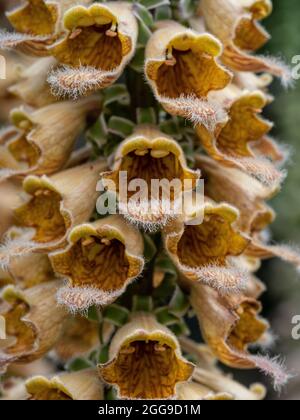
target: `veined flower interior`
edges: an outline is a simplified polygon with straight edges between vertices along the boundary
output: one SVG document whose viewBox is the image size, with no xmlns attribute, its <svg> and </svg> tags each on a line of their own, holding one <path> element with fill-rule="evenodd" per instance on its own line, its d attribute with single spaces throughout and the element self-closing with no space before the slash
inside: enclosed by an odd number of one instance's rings
<svg viewBox="0 0 300 420">
<path fill-rule="evenodd" d="M 166 180 L 171 183 L 174 180 L 178 180 L 182 183 L 178 186 L 182 189 L 184 180 L 189 179 L 196 180 L 196 175 L 184 167 L 185 163 L 180 156 L 180 151 L 174 141 L 164 140 L 157 140 L 154 144 L 142 139 L 138 139 L 133 146 L 128 144 L 125 148 L 120 159 L 120 163 L 117 170 L 113 172 L 111 177 L 116 182 L 116 190 L 120 192 L 120 183 L 119 175 L 120 171 L 126 172 L 128 185 L 131 181 L 139 179 L 143 180 L 147 183 L 148 191 L 148 199 L 161 199 L 164 192 L 169 192 L 171 201 L 176 193 L 176 188 L 174 184 L 170 191 L 164 191 L 164 189 L 169 187 L 167 184 L 165 188 L 162 184 L 159 191 L 155 191 L 157 197 L 153 197 L 152 180 Z M 137 192 L 137 190 L 127 192 L 129 198 Z"/>
<path fill-rule="evenodd" d="M 42 401 L 49 400 L 72 400 L 72 398 L 70 397 L 57 386 L 44 384 L 42 384 L 38 387 L 36 387 L 36 389 L 30 393 L 30 397 L 28 397 L 28 400 L 44 400 Z"/>
<path fill-rule="evenodd" d="M 8 151 L 18 164 L 27 169 L 36 165 L 41 155 L 41 152 L 38 147 L 28 140 L 27 137 L 31 131 L 34 127 L 30 120 L 24 119 L 18 126 L 19 130 L 14 130 L 7 136 L 6 141 Z"/>
<path fill-rule="evenodd" d="M 30 325 L 25 323 L 22 319 L 29 311 L 29 305 L 21 299 L 15 299 L 12 304 L 4 303 L 5 307 L 4 311 L 2 314 L 5 320 L 6 326 L 6 330 L 7 340 L 3 343 L 5 344 L 4 349 L 5 353 L 12 356 L 30 351 L 33 347 L 36 339 L 36 334 L 34 330 Z"/>
<path fill-rule="evenodd" d="M 249 344 L 257 342 L 262 336 L 268 327 L 267 323 L 261 319 L 258 318 L 257 315 L 259 308 L 259 304 L 255 302 L 249 302 L 245 302 L 240 305 L 236 312 L 239 317 L 238 321 L 233 327 L 227 340 L 227 343 L 233 348 L 238 351 L 245 351 L 245 349 Z"/>
<path fill-rule="evenodd" d="M 126 252 L 124 243 L 120 240 L 112 236 L 101 236 L 96 234 L 88 234 L 84 235 L 75 242 L 67 252 L 53 256 L 52 260 L 56 271 L 70 278 L 73 287 L 93 287 L 107 292 L 121 289 L 124 285 L 129 276 L 130 264 Z"/>
<path fill-rule="evenodd" d="M 221 266 L 226 264 L 226 257 L 229 256 L 239 255 L 244 249 L 247 243 L 245 239 L 233 230 L 230 222 L 226 220 L 219 214 L 210 214 L 205 216 L 203 223 L 199 225 L 186 225 L 183 233 L 178 243 L 178 256 L 181 264 L 188 267 L 195 268 L 202 266 L 215 265 Z"/>
<path fill-rule="evenodd" d="M 264 105 L 264 99 L 252 97 L 244 97 L 234 102 L 230 109 L 228 122 L 226 124 L 220 131 L 216 139 L 219 150 L 225 154 L 235 156 L 249 156 L 249 143 L 255 141 L 259 140 L 268 133 L 272 126 L 268 121 L 261 118 L 258 114 Z"/>
<path fill-rule="evenodd" d="M 17 223 L 20 227 L 31 228 L 35 229 L 35 234 L 33 238 L 34 241 L 40 243 L 47 243 L 62 239 L 66 233 L 69 226 L 70 222 L 65 219 L 61 212 L 61 203 L 62 199 L 59 193 L 47 188 L 40 188 L 35 191 L 30 199 L 27 203 L 15 210 L 15 215 Z"/>
<path fill-rule="evenodd" d="M 9 20 L 16 30 L 23 33 L 28 33 L 36 35 L 44 36 L 53 34 L 55 32 L 56 24 L 58 17 L 58 9 L 56 5 L 52 2 L 47 2 L 47 3 L 43 0 L 27 0 L 26 4 L 7 14 L 8 15 Z"/>
<path fill-rule="evenodd" d="M 53 46 L 53 54 L 61 63 L 75 67 L 84 66 L 91 66 L 97 69 L 105 71 L 110 71 L 115 69 L 121 64 L 123 56 L 127 54 L 131 48 L 131 42 L 129 38 L 123 35 L 118 32 L 118 23 L 115 16 L 106 9 L 97 10 L 96 8 L 91 8 L 89 13 L 86 11 L 82 12 L 81 7 L 76 14 L 76 7 L 65 14 L 65 27 L 71 31 L 66 39 Z"/>
<path fill-rule="evenodd" d="M 123 345 L 120 350 L 115 360 L 102 370 L 103 378 L 109 383 L 114 383 L 118 385 L 120 390 L 120 395 L 127 398 L 142 399 L 171 398 L 175 392 L 175 387 L 178 382 L 186 381 L 190 376 L 192 371 L 192 367 L 177 356 L 175 350 L 174 343 L 168 340 L 164 341 L 149 337 L 149 339 L 135 339 Z"/>
<path fill-rule="evenodd" d="M 230 82 L 230 75 L 221 67 L 215 62 L 215 58 L 204 50 L 201 41 L 197 38 L 186 35 L 181 35 L 170 42 L 165 52 L 166 58 L 164 62 L 158 62 L 155 66 L 155 72 L 149 77 L 156 82 L 158 93 L 161 97 L 173 98 L 177 98 L 182 95 L 187 96 L 195 95 L 199 98 L 207 97 L 208 91 L 222 89 Z"/>
<path fill-rule="evenodd" d="M 251 51 L 255 51 L 263 46 L 270 37 L 266 31 L 261 25 L 258 21 L 264 19 L 271 13 L 272 9 L 272 5 L 270 1 L 260 0 L 262 1 L 257 1 L 245 8 L 246 13 L 251 14 L 241 18 L 236 26 L 235 31 L 235 35 L 234 42 L 236 46 L 243 50 Z"/>
</svg>

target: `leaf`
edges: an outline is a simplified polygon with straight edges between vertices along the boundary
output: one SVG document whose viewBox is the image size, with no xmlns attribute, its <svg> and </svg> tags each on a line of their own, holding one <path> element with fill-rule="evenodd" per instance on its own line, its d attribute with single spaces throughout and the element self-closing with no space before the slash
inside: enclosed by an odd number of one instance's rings
<svg viewBox="0 0 300 420">
<path fill-rule="evenodd" d="M 130 67 L 134 70 L 139 73 L 143 73 L 144 71 L 145 52 L 145 48 L 142 46 L 141 46 L 136 49 L 136 53 L 134 57 L 130 63 Z"/>
<path fill-rule="evenodd" d="M 95 144 L 99 147 L 101 147 L 105 144 L 107 140 L 108 130 L 104 116 L 103 112 L 95 123 L 90 129 L 87 133 L 87 139 Z"/>
<path fill-rule="evenodd" d="M 117 394 L 117 390 L 115 388 L 111 387 L 107 392 L 105 396 L 105 399 L 109 401 L 118 400 Z"/>
<path fill-rule="evenodd" d="M 145 234 L 143 234 L 144 242 L 144 257 L 146 261 L 146 262 L 150 262 L 156 254 L 157 253 L 157 249 L 155 244 L 151 237 L 149 235 Z"/>
<path fill-rule="evenodd" d="M 154 21 L 152 15 L 144 5 L 143 5 L 141 1 L 140 3 L 135 3 L 134 6 L 133 11 L 134 9 L 134 13 L 139 21 L 143 23 L 144 25 L 150 29 L 153 27 L 154 23 Z"/>
<path fill-rule="evenodd" d="M 164 6 L 157 7 L 155 11 L 155 21 L 165 20 L 169 20 L 172 19 L 172 11 L 171 7 L 167 5 L 162 5 Z"/>
<path fill-rule="evenodd" d="M 177 286 L 176 287 L 176 288 L 172 298 L 169 304 L 169 309 L 172 314 L 178 317 L 180 317 L 184 316 L 187 312 L 190 306 L 188 298 L 186 296 L 181 289 Z"/>
<path fill-rule="evenodd" d="M 129 312 L 127 308 L 121 306 L 116 304 L 112 304 L 104 309 L 103 314 L 103 319 L 119 327 L 123 326 L 128 320 L 130 312 Z"/>
<path fill-rule="evenodd" d="M 179 0 L 179 4 L 178 5 L 180 16 L 183 20 L 187 20 L 189 19 L 196 14 L 196 11 L 198 6 L 198 2 L 194 0 Z"/>
<path fill-rule="evenodd" d="M 142 20 L 139 20 L 138 23 L 139 30 L 138 39 L 138 46 L 142 46 L 145 47 L 148 41 L 152 34 L 151 30 L 148 27 Z"/>
<path fill-rule="evenodd" d="M 170 274 L 176 278 L 177 278 L 177 271 L 175 266 L 169 257 L 165 253 L 161 253 L 157 258 L 155 262 L 155 268 L 160 270 L 166 273 Z"/>
<path fill-rule="evenodd" d="M 170 5 L 170 1 L 168 0 L 140 0 L 139 3 L 149 10 L 157 8 L 163 6 L 167 5 L 168 6 Z"/>
<path fill-rule="evenodd" d="M 167 306 L 159 308 L 155 311 L 155 313 L 156 317 L 158 322 L 164 325 L 168 326 L 176 324 L 179 320 L 176 316 L 169 312 L 169 307 Z"/>
<path fill-rule="evenodd" d="M 153 310 L 153 301 L 151 296 L 141 296 L 135 295 L 133 298 L 132 311 L 135 312 L 140 312 L 138 311 L 147 312 L 152 312 Z"/>
<path fill-rule="evenodd" d="M 98 313 L 96 306 L 93 306 L 89 307 L 89 308 L 87 312 L 87 316 L 86 316 L 88 320 L 95 322 L 99 322 L 99 318 Z"/>
<path fill-rule="evenodd" d="M 125 138 L 130 135 L 131 135 L 134 129 L 135 125 L 132 121 L 125 118 L 114 116 L 112 116 L 109 120 L 108 126 L 108 130 L 112 133 L 113 133 L 123 138 Z"/>
<path fill-rule="evenodd" d="M 109 359 L 109 345 L 104 345 L 101 349 L 99 355 L 99 360 L 98 360 L 100 364 L 106 363 Z"/>
<path fill-rule="evenodd" d="M 191 334 L 190 330 L 185 322 L 186 321 L 180 320 L 179 321 L 169 326 L 170 330 L 177 336 L 180 336 L 184 335 L 186 336 Z"/>
<path fill-rule="evenodd" d="M 71 372 L 74 372 L 94 367 L 93 363 L 92 363 L 88 360 L 84 358 L 75 358 L 77 359 L 73 359 L 70 363 L 67 364 L 66 369 Z"/>
<path fill-rule="evenodd" d="M 174 139 L 179 140 L 182 138 L 182 133 L 180 132 L 180 128 L 176 117 L 169 119 L 160 123 L 160 128 L 162 132 L 169 135 L 173 137 Z"/>
<path fill-rule="evenodd" d="M 123 104 L 129 104 L 130 100 L 130 96 L 126 86 L 125 84 L 114 84 L 104 90 L 104 106 L 106 107 L 112 103 L 117 102 L 119 102 Z"/>
<path fill-rule="evenodd" d="M 155 109 L 151 107 L 149 108 L 137 108 L 137 123 L 140 124 L 149 124 L 156 125 L 156 118 Z"/>
</svg>

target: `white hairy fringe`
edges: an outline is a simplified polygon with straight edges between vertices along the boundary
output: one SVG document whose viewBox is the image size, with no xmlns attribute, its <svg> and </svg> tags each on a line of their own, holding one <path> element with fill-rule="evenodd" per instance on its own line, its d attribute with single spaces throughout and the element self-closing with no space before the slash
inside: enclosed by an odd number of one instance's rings
<svg viewBox="0 0 300 420">
<path fill-rule="evenodd" d="M 261 59 L 269 69 L 272 74 L 280 78 L 282 86 L 286 89 L 293 87 L 294 83 L 293 77 L 292 74 L 292 70 L 285 62 L 281 57 L 267 56 L 257 56 L 257 58 Z"/>
<path fill-rule="evenodd" d="M 260 339 L 256 343 L 250 344 L 249 348 L 258 348 L 264 351 L 271 350 L 273 349 L 277 342 L 279 337 L 272 331 L 270 330 L 268 331 L 266 331 Z"/>
<path fill-rule="evenodd" d="M 227 267 L 223 267 L 215 265 L 208 265 L 201 267 L 197 268 L 193 268 L 186 266 L 180 265 L 180 268 L 184 271 L 191 273 L 197 277 L 198 281 L 211 287 L 219 292 L 219 293 L 224 294 L 233 293 L 237 294 L 245 290 L 247 283 L 249 279 L 249 275 L 247 271 L 233 265 L 228 265 Z"/>
<path fill-rule="evenodd" d="M 287 175 L 285 170 L 281 170 L 277 169 L 275 165 L 267 159 L 263 158 L 236 158 L 230 157 L 230 160 L 237 165 L 242 169 L 254 177 L 261 182 L 266 186 L 281 185 Z"/>
<path fill-rule="evenodd" d="M 260 371 L 269 376 L 273 379 L 274 389 L 279 392 L 288 382 L 293 376 L 292 374 L 288 373 L 285 365 L 285 361 L 279 356 L 271 357 L 267 355 L 252 355 L 247 357 L 247 359 L 253 362 Z"/>
<path fill-rule="evenodd" d="M 13 176 L 20 172 L 12 169 L 6 168 L 2 168 L 4 169 L 0 169 L 0 182 Z"/>
<path fill-rule="evenodd" d="M 213 132 L 218 124 L 226 122 L 228 117 L 226 112 L 221 106 L 218 102 L 206 99 L 207 98 L 199 98 L 195 95 L 189 95 L 187 96 L 182 94 L 181 96 L 177 98 L 159 97 L 159 100 L 167 105 L 180 115 L 184 116 L 187 119 L 192 122 L 195 126 L 202 125 L 211 132 Z"/>
<path fill-rule="evenodd" d="M 169 222 L 177 217 L 179 213 L 179 208 L 176 204 L 176 200 L 172 202 L 165 200 L 147 200 L 137 203 L 129 199 L 128 203 L 119 202 L 119 211 L 124 217 L 127 220 L 132 224 L 148 232 L 153 233 L 166 226 Z"/>
<path fill-rule="evenodd" d="M 48 38 L 43 36 L 38 36 L 26 34 L 21 33 L 4 31 L 0 31 L 0 49 L 4 50 L 8 50 L 11 49 L 15 47 L 19 44 L 23 42 L 38 41 L 36 42 L 43 41 Z"/>
<path fill-rule="evenodd" d="M 37 246 L 37 244 L 31 240 L 33 236 L 32 230 L 20 229 L 16 229 L 13 231 L 21 234 L 14 238 L 9 236 L 5 236 L 2 244 L 0 244 L 0 268 L 7 270 L 9 266 L 10 262 L 12 258 L 21 257 L 34 251 Z"/>
<path fill-rule="evenodd" d="M 289 263 L 295 266 L 296 270 L 300 273 L 300 251 L 299 247 L 295 246 L 287 245 L 281 244 L 283 245 L 266 245 L 265 247 L 266 251 L 269 251 L 272 255 L 277 257 L 284 261 Z"/>
<path fill-rule="evenodd" d="M 67 66 L 62 67 L 52 71 L 49 75 L 47 80 L 51 88 L 52 93 L 56 96 L 61 97 L 67 97 L 75 99 L 85 95 L 90 91 L 100 89 L 107 78 L 116 76 L 116 70 L 108 71 L 100 70 L 90 66 L 82 66 L 75 68 Z"/>
<path fill-rule="evenodd" d="M 92 287 L 70 287 L 66 286 L 59 289 L 57 293 L 57 300 L 58 304 L 67 308 L 70 312 L 74 314 L 79 312 L 80 313 L 86 314 L 89 307 L 93 305 L 101 306 L 105 306 L 111 303 L 120 295 L 120 291 L 112 292 L 108 292 Z"/>
</svg>

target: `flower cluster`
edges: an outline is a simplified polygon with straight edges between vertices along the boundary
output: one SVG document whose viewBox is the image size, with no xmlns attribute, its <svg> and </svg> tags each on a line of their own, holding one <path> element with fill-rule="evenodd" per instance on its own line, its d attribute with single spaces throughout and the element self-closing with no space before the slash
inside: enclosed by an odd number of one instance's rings
<svg viewBox="0 0 300 420">
<path fill-rule="evenodd" d="M 272 58 L 255 54 L 270 37 L 259 22 L 272 12 L 271 0 L 246 0 L 155 1 L 25 0 L 6 13 L 11 29 L 0 33 L 0 45 L 7 64 L 7 79 L 0 82 L 1 121 L 0 148 L 0 367 L 2 399 L 61 400 L 143 399 L 216 400 L 257 400 L 265 398 L 266 388 L 259 383 L 247 388 L 225 374 L 217 362 L 236 369 L 258 369 L 272 377 L 276 390 L 287 383 L 289 376 L 279 358 L 252 351 L 253 346 L 265 348 L 273 341 L 269 323 L 260 316 L 262 306 L 259 299 L 266 288 L 255 275 L 263 259 L 278 257 L 300 269 L 300 254 L 289 246 L 270 244 L 268 229 L 276 214 L 267 203 L 280 189 L 285 176 L 286 149 L 271 137 L 272 123 L 261 116 L 264 107 L 274 100 L 269 90 L 273 77 L 279 77 L 285 86 L 291 82 L 287 65 Z M 196 343 L 189 328 L 192 317 L 197 321 L 204 343 Z M 119 211 L 103 215 L 102 210 L 112 200 Z"/>
</svg>

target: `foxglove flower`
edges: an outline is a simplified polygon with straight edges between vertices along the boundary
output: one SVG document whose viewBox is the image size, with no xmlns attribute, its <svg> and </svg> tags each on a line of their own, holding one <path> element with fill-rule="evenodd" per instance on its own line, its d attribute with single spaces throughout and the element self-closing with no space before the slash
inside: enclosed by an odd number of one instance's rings
<svg viewBox="0 0 300 420">
<path fill-rule="evenodd" d="M 264 28 L 260 25 L 259 21 L 267 17 L 272 11 L 272 4 L 271 0 L 263 0 L 261 1 L 253 0 L 241 3 L 239 0 L 201 0 L 199 10 L 199 14 L 204 17 L 205 22 L 207 29 L 221 40 L 224 45 L 224 51 L 222 57 L 222 61 L 231 68 L 238 71 L 263 72 L 268 72 L 276 76 L 281 77 L 284 84 L 288 84 L 290 80 L 290 72 L 286 65 L 272 58 L 262 57 L 250 54 L 260 48 L 271 38 Z"/>
<path fill-rule="evenodd" d="M 53 72 L 48 79 L 53 91 L 60 96 L 66 95 L 72 97 L 77 97 L 94 90 L 101 89 L 110 85 L 117 80 L 135 53 L 138 31 L 137 22 L 130 3 L 124 2 L 108 2 L 103 4 L 95 3 L 89 7 L 75 6 L 69 9 L 64 16 L 64 26 L 67 32 L 63 38 L 49 48 L 49 53 L 53 55 L 64 67 Z"/>
<path fill-rule="evenodd" d="M 28 400 L 99 400 L 104 400 L 103 386 L 99 380 L 96 370 L 89 369 L 87 370 L 82 370 L 78 372 L 64 373 L 56 375 L 49 379 L 42 376 L 36 376 L 26 381 L 26 388 L 28 395 Z"/>
<path fill-rule="evenodd" d="M 66 249 L 57 251 L 50 256 L 55 272 L 68 279 L 68 284 L 58 292 L 58 302 L 65 305 L 72 311 L 83 311 L 93 304 L 104 305 L 110 303 L 123 293 L 128 285 L 141 274 L 144 265 L 143 254 L 143 239 L 140 233 L 135 227 L 131 226 L 119 215 L 112 215 L 90 224 L 85 224 L 77 226 L 70 232 Z"/>
<path fill-rule="evenodd" d="M 120 212 L 131 222 L 151 230 L 164 225 L 179 212 L 181 204 L 181 197 L 185 181 L 186 185 L 185 192 L 191 191 L 196 185 L 199 177 L 199 173 L 188 168 L 183 151 L 178 143 L 167 135 L 163 134 L 153 127 L 144 125 L 137 127 L 133 135 L 123 141 L 116 152 L 111 172 L 102 173 L 103 184 L 110 192 L 118 194 L 119 208 Z M 121 189 L 126 181 L 122 180 L 122 174 L 126 174 L 128 185 L 128 192 Z M 141 179 L 143 183 L 141 194 L 137 194 L 137 188 Z M 161 184 L 153 186 L 153 180 L 157 180 Z M 173 180 L 173 188 L 170 192 L 169 187 Z"/>
<path fill-rule="evenodd" d="M 7 266 L 11 258 L 24 255 L 29 252 L 36 251 L 44 253 L 64 246 L 69 233 L 73 227 L 88 220 L 93 213 L 98 195 L 96 189 L 99 173 L 106 165 L 102 160 L 92 163 L 88 163 L 59 173 L 50 177 L 44 176 L 40 177 L 34 176 L 29 176 L 24 180 L 23 189 L 26 194 L 25 203 L 13 211 L 19 228 L 14 238 L 13 232 L 7 234 L 6 239 L 0 249 L 0 257 L 1 265 Z"/>
<path fill-rule="evenodd" d="M 8 365 L 12 363 L 27 363 L 38 359 L 48 352 L 56 343 L 59 339 L 63 331 L 64 322 L 67 317 L 67 312 L 57 306 L 55 298 L 55 292 L 60 285 L 60 281 L 54 281 L 45 283 L 23 291 L 14 286 L 8 286 L 2 291 L 1 300 L 0 318 L 2 318 L 0 348 L 0 371 L 4 372 Z"/>
<path fill-rule="evenodd" d="M 275 388 L 279 388 L 287 383 L 289 376 L 284 369 L 278 359 L 271 359 L 266 356 L 256 355 L 249 354 L 249 345 L 254 344 L 259 341 L 269 327 L 268 323 L 258 316 L 261 310 L 261 306 L 259 302 L 242 294 L 226 296 L 221 296 L 213 289 L 205 285 L 194 283 L 191 287 L 191 303 L 197 315 L 200 327 L 205 340 L 219 360 L 226 365 L 231 367 L 245 369 L 251 369 L 258 368 L 273 378 Z"/>
<path fill-rule="evenodd" d="M 17 48 L 26 53 L 38 56 L 45 56 L 49 55 L 47 47 L 56 41 L 65 31 L 62 18 L 65 11 L 79 2 L 76 0 L 63 0 L 59 1 L 53 0 L 26 0 L 21 5 L 6 13 L 8 20 L 17 32 L 13 33 L 3 32 L 0 38 L 0 48 Z M 81 3 L 86 4 L 90 3 L 90 0 L 81 0 Z"/>
<path fill-rule="evenodd" d="M 99 344 L 99 326 L 98 322 L 90 320 L 83 316 L 78 315 L 74 316 L 69 316 L 65 324 L 64 333 L 57 343 L 52 352 L 57 359 L 61 362 L 67 362 L 77 357 L 86 357 L 93 351 L 98 350 Z M 103 343 L 107 343 L 110 339 L 114 329 L 113 325 L 105 321 L 104 320 L 102 328 L 102 335 Z"/>
<path fill-rule="evenodd" d="M 266 390 L 264 386 L 260 384 L 252 384 L 249 389 L 224 374 L 218 373 L 212 373 L 206 370 L 196 367 L 193 377 L 193 381 L 189 383 L 179 385 L 178 389 L 177 398 L 180 400 L 227 400 L 250 401 L 261 400 L 265 398 L 266 394 Z"/>
<path fill-rule="evenodd" d="M 280 258 L 293 265 L 299 270 L 300 264 L 300 255 L 299 250 L 290 246 L 269 244 L 268 238 L 264 234 L 267 227 L 275 220 L 275 213 L 272 208 L 268 206 L 266 202 L 271 199 L 276 192 L 278 187 L 264 185 L 253 178 L 237 169 L 221 166 L 213 160 L 207 157 L 199 156 L 197 159 L 198 164 L 201 169 L 206 180 L 205 189 L 207 195 L 217 202 L 221 202 L 226 201 L 240 210 L 240 217 L 237 223 L 240 230 L 250 235 L 252 240 L 247 249 L 247 255 L 261 259 L 276 257 Z"/>
<path fill-rule="evenodd" d="M 51 92 L 50 86 L 47 82 L 47 77 L 50 70 L 56 66 L 56 60 L 52 57 L 46 57 L 35 60 L 28 68 L 24 68 L 20 71 L 18 80 L 13 83 L 11 83 L 7 90 L 11 94 L 33 107 L 43 107 L 56 101 L 57 99 Z"/>
<path fill-rule="evenodd" d="M 50 281 L 54 279 L 54 273 L 49 259 L 47 255 L 43 254 L 29 254 L 22 257 L 17 257 L 12 259 L 6 269 L 0 269 L 0 286 L 7 284 L 14 284 L 18 286 L 18 288 L 25 289 L 30 288 L 42 283 Z"/>
<path fill-rule="evenodd" d="M 168 252 L 182 274 L 189 279 L 193 281 L 198 281 L 209 285 L 220 292 L 235 292 L 243 288 L 247 279 L 247 273 L 242 269 L 238 265 L 234 258 L 242 254 L 249 244 L 249 239 L 235 228 L 235 224 L 239 216 L 238 211 L 234 208 L 226 204 L 222 204 L 218 205 L 208 200 L 204 205 L 203 212 L 203 221 L 200 221 L 195 224 L 189 223 L 195 219 L 195 214 L 186 212 L 184 221 L 178 220 L 176 228 L 171 224 L 169 232 L 167 227 L 165 234 L 165 245 Z M 193 211 L 199 211 L 199 209 L 193 209 Z"/>
<path fill-rule="evenodd" d="M 232 85 L 219 93 L 212 95 L 214 98 L 218 98 L 219 102 L 223 103 L 228 113 L 228 120 L 218 125 L 213 132 L 209 131 L 202 125 L 196 126 L 196 131 L 202 145 L 210 156 L 228 166 L 235 166 L 249 173 L 263 182 L 267 184 L 279 184 L 284 175 L 277 168 L 275 164 L 283 160 L 284 156 L 279 147 L 267 136 L 273 125 L 268 121 L 258 115 L 267 104 L 268 99 L 264 93 L 258 90 L 249 92 L 240 90 L 236 86 Z"/>
<path fill-rule="evenodd" d="M 232 74 L 219 64 L 217 60 L 223 50 L 220 42 L 210 34 L 197 32 L 186 28 L 175 22 L 168 22 L 162 24 L 153 34 L 148 43 L 146 50 L 145 73 L 148 81 L 157 99 L 169 113 L 182 116 L 189 119 L 196 124 L 201 124 L 210 129 L 225 118 L 225 114 L 221 107 L 215 102 L 207 100 L 208 93 L 213 90 L 219 90 L 225 88 L 231 80 Z"/>
<path fill-rule="evenodd" d="M 0 183 L 0 195 L 5 197 L 5 201 L 1 200 L 0 205 L 0 238 L 1 240 L 3 235 L 14 223 L 14 217 L 13 213 L 14 209 L 18 207 L 21 203 L 21 193 L 22 189 L 21 185 L 17 182 L 9 181 L 4 182 Z"/>
<path fill-rule="evenodd" d="M 74 102 L 58 102 L 36 110 L 22 107 L 11 112 L 11 118 L 13 125 L 2 131 L 0 139 L 1 148 L 0 167 L 0 177 L 6 178 L 11 176 L 32 174 L 41 175 L 51 174 L 61 169 L 66 163 L 70 156 L 73 146 L 79 135 L 85 127 L 87 115 L 92 111 L 99 110 L 100 106 L 100 102 L 98 98 L 88 98 Z"/>
<path fill-rule="evenodd" d="M 175 396 L 177 384 L 189 380 L 193 372 L 193 365 L 189 363 L 182 357 L 179 344 L 176 338 L 170 330 L 157 322 L 151 314 L 137 313 L 130 322 L 124 325 L 115 335 L 110 346 L 109 355 L 109 362 L 99 366 L 99 372 L 104 381 L 117 387 L 119 397 L 125 399 L 168 399 Z"/>
</svg>

